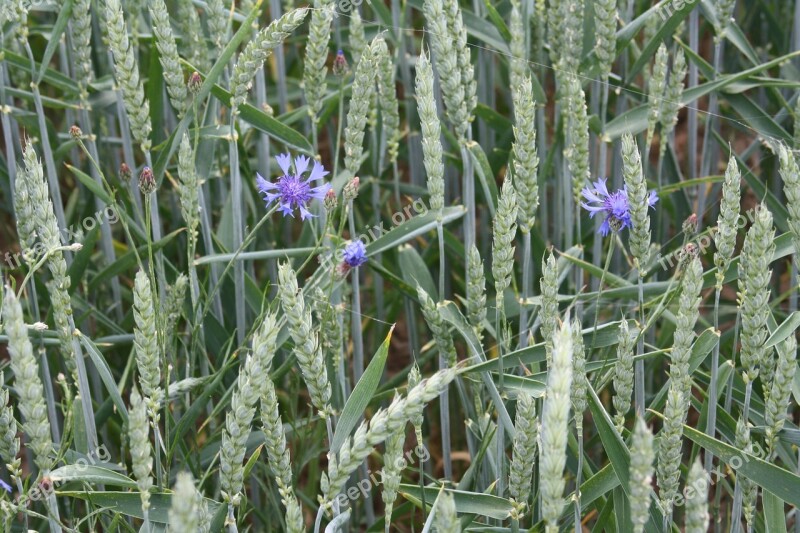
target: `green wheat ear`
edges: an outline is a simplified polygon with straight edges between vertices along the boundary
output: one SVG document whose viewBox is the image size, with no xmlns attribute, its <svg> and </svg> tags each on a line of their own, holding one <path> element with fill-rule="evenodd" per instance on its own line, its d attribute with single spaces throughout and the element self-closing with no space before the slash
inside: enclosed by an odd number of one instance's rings
<svg viewBox="0 0 800 533">
<path fill-rule="evenodd" d="M 23 317 L 22 309 L 12 289 L 6 286 L 3 304 L 3 319 L 8 341 L 8 349 L 15 378 L 15 387 L 19 396 L 18 407 L 22 417 L 22 427 L 29 439 L 28 447 L 33 451 L 34 462 L 44 475 L 48 474 L 55 464 L 54 446 L 51 437 L 50 428 L 44 396 L 44 388 L 39 375 L 39 366 L 36 361 Z M 7 442 L 8 448 L 14 448 L 13 441 Z M 14 458 L 15 454 L 3 457 Z M 10 428 L 10 420 L 6 428 Z"/>
<path fill-rule="evenodd" d="M 150 10 L 156 46 L 159 52 L 159 59 L 163 68 L 163 72 L 171 102 L 178 116 L 182 117 L 186 110 L 188 92 L 179 57 L 175 38 L 173 34 L 167 9 L 164 0 L 150 0 Z"/>
<path fill-rule="evenodd" d="M 261 417 L 270 472 L 275 480 L 283 504 L 285 508 L 285 518 L 287 530 L 293 533 L 299 533 L 304 531 L 304 526 L 300 504 L 294 492 L 294 486 L 290 454 L 287 446 L 283 420 L 280 415 L 277 394 L 271 378 L 262 376 L 264 383 L 261 393 Z"/>
<path fill-rule="evenodd" d="M 516 198 L 518 206 L 518 220 L 522 234 L 530 232 L 534 225 L 539 204 L 538 174 L 539 160 L 537 149 L 536 112 L 536 105 L 533 99 L 531 78 L 525 76 L 521 81 L 519 87 L 514 93 L 514 110 L 515 114 L 514 141 L 512 146 L 514 183 L 516 191 Z"/>
<path fill-rule="evenodd" d="M 627 321 L 624 316 L 620 323 L 617 348 L 617 358 L 614 369 L 614 377 L 613 381 L 615 393 L 613 399 L 613 403 L 616 413 L 614 419 L 617 430 L 621 435 L 624 427 L 625 416 L 630 409 L 633 390 L 634 372 L 634 359 L 635 337 L 630 334 Z"/>
<path fill-rule="evenodd" d="M 319 116 L 327 89 L 327 84 L 326 80 L 327 72 L 328 47 L 334 13 L 334 2 L 327 0 L 315 0 L 310 22 L 303 67 L 303 86 L 309 117 L 314 123 L 319 123 Z"/>
<path fill-rule="evenodd" d="M 630 461 L 629 472 L 632 532 L 641 533 L 649 518 L 649 511 L 652 487 L 653 463 L 655 454 L 653 444 L 655 438 L 643 419 L 637 416 L 630 447 Z"/>
<path fill-rule="evenodd" d="M 630 134 L 625 134 L 622 139 L 623 176 L 627 188 L 630 210 L 631 224 L 629 236 L 630 249 L 640 276 L 644 277 L 650 254 L 651 236 L 647 185 L 644 177 L 640 153 L 635 140 Z"/>
<path fill-rule="evenodd" d="M 361 163 L 364 148 L 363 144 L 371 101 L 375 92 L 375 66 L 374 51 L 372 46 L 368 46 L 361 55 L 355 70 L 350 107 L 347 116 L 344 137 L 345 168 L 354 176 L 356 176 Z"/>
<path fill-rule="evenodd" d="M 403 457 L 405 438 L 405 432 L 401 431 L 394 434 L 387 439 L 383 458 L 384 466 L 382 472 L 381 481 L 383 486 L 382 495 L 382 499 L 385 505 L 384 513 L 386 517 L 385 531 L 388 533 L 390 529 L 391 519 L 393 509 L 400 485 L 403 467 L 405 466 L 405 460 Z"/>
<path fill-rule="evenodd" d="M 177 475 L 175 485 L 171 501 L 171 507 L 169 513 L 169 522 L 171 530 L 180 531 L 197 531 L 199 524 L 199 516 L 200 508 L 199 501 L 202 497 L 198 498 L 199 494 L 196 492 L 194 481 L 191 474 L 187 472 L 181 472 Z"/>
<path fill-rule="evenodd" d="M 774 231 L 772 215 L 763 203 L 757 209 L 754 223 L 746 235 L 740 256 L 739 271 L 739 282 L 741 325 L 741 342 L 740 355 L 745 383 L 751 383 L 758 377 L 760 364 L 764 358 L 765 353 L 764 344 L 768 334 L 767 323 L 770 313 L 768 303 L 771 292 L 769 286 L 771 271 L 769 267 L 774 251 Z"/>
<path fill-rule="evenodd" d="M 554 533 L 558 532 L 557 523 L 562 513 L 565 501 L 563 494 L 566 482 L 564 475 L 569 418 L 572 375 L 572 334 L 569 324 L 565 321 L 553 336 L 552 364 L 549 368 L 544 402 L 542 412 L 542 423 L 540 433 L 540 493 L 542 504 L 542 515 L 546 525 L 546 533 Z"/>
<path fill-rule="evenodd" d="M 457 512 L 454 497 L 448 492 L 442 492 L 437 499 L 437 504 L 435 510 L 435 515 L 436 531 L 443 533 L 461 533 L 461 525 L 457 516 Z"/>
<path fill-rule="evenodd" d="M 362 422 L 353 435 L 345 440 L 338 453 L 329 452 L 328 457 L 329 462 L 327 474 L 323 474 L 321 486 L 323 493 L 320 500 L 326 509 L 332 508 L 334 500 L 341 491 L 350 476 L 372 452 L 375 446 L 383 442 L 392 435 L 403 430 L 405 426 L 426 404 L 440 395 L 456 377 L 458 370 L 451 367 L 439 371 L 410 390 L 405 397 L 398 397 L 385 409 L 378 410 L 369 421 Z"/>
<path fill-rule="evenodd" d="M 279 267 L 279 295 L 282 306 L 286 315 L 290 333 L 295 345 L 295 354 L 305 382 L 308 387 L 312 403 L 322 417 L 327 417 L 333 413 L 330 405 L 331 393 L 331 384 L 327 373 L 327 369 L 322 348 L 319 342 L 319 330 L 313 327 L 312 309 L 306 306 L 304 299 L 304 291 L 299 289 L 296 275 L 289 263 L 281 263 Z"/>
<path fill-rule="evenodd" d="M 682 288 L 678 306 L 678 313 L 670 366 L 670 385 L 664 410 L 664 424 L 661 431 L 657 456 L 657 478 L 659 489 L 659 503 L 666 520 L 671 518 L 674 503 L 678 493 L 680 470 L 683 427 L 690 407 L 691 379 L 689 372 L 689 360 L 694 339 L 694 327 L 699 313 L 700 293 L 702 286 L 702 266 L 698 256 L 694 256 L 688 263 L 683 273 Z"/>
<path fill-rule="evenodd" d="M 108 30 L 109 46 L 113 54 L 116 78 L 122 95 L 133 135 L 145 153 L 149 152 L 151 145 L 150 135 L 152 131 L 149 102 L 145 97 L 143 84 L 140 78 L 138 63 L 135 58 L 134 49 L 129 40 L 120 0 L 106 0 L 106 16 L 108 24 Z"/>
<path fill-rule="evenodd" d="M 150 490 L 153 485 L 152 471 L 153 467 L 152 447 L 149 438 L 149 424 L 147 412 L 148 407 L 145 400 L 134 386 L 130 396 L 130 404 L 128 426 L 128 435 L 130 443 L 131 463 L 134 476 L 140 495 L 142 510 L 147 524 L 150 505 Z"/>
<path fill-rule="evenodd" d="M 282 44 L 285 39 L 303 22 L 308 12 L 306 7 L 288 12 L 279 19 L 274 21 L 267 27 L 263 29 L 249 42 L 238 58 L 231 77 L 230 90 L 232 97 L 231 105 L 236 109 L 246 101 L 248 91 L 254 78 L 274 49 Z"/>
<path fill-rule="evenodd" d="M 686 520 L 685 533 L 705 533 L 708 529 L 709 524 L 708 505 L 708 488 L 709 482 L 706 477 L 706 473 L 698 456 L 690 469 L 687 479 L 686 486 L 692 490 L 687 490 Z"/>
<path fill-rule="evenodd" d="M 441 141 L 441 126 L 439 121 L 434 92 L 434 79 L 432 67 L 427 54 L 423 50 L 420 55 L 416 70 L 416 96 L 422 134 L 423 161 L 427 176 L 427 187 L 430 198 L 430 208 L 441 219 L 445 194 L 443 152 Z"/>
<path fill-rule="evenodd" d="M 136 275 L 134 287 L 134 317 L 136 325 L 134 332 L 134 343 L 137 367 L 139 376 L 139 385 L 150 407 L 155 408 L 161 402 L 163 395 L 161 384 L 161 351 L 159 346 L 156 324 L 157 319 L 155 305 L 153 299 L 153 290 L 148 276 L 145 272 L 140 270 Z"/>
<path fill-rule="evenodd" d="M 513 449 L 509 472 L 509 491 L 514 503 L 514 510 L 512 514 L 518 519 L 524 515 L 530 499 L 532 474 L 536 456 L 538 428 L 539 421 L 536 415 L 535 404 L 529 393 L 521 392 L 517 398 L 517 410 L 515 422 L 515 437 L 513 443 Z"/>
</svg>

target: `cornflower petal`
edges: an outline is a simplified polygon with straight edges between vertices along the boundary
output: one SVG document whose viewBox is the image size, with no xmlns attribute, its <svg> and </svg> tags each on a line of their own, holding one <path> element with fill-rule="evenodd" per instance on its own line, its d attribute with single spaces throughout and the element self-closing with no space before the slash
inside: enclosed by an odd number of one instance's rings
<svg viewBox="0 0 800 533">
<path fill-rule="evenodd" d="M 321 179 L 328 174 L 328 173 L 320 163 L 315 162 L 314 166 L 309 176 L 308 181 L 311 182 Z"/>
<path fill-rule="evenodd" d="M 290 154 L 281 154 L 276 156 L 276 160 L 284 174 L 284 175 L 288 175 L 290 173 L 291 159 Z"/>
<path fill-rule="evenodd" d="M 307 170 L 310 159 L 307 157 L 300 155 L 295 158 L 295 170 L 298 177 L 302 176 L 305 172 Z"/>
</svg>

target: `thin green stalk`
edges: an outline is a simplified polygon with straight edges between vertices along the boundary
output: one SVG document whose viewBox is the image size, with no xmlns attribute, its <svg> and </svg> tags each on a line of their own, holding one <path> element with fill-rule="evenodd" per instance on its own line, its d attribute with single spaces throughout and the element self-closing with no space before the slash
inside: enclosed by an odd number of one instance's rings
<svg viewBox="0 0 800 533">
<path fill-rule="evenodd" d="M 360 282 L 358 274 L 358 269 L 353 274 L 351 279 L 352 285 L 351 324 L 351 333 L 353 337 L 353 365 L 354 383 L 358 383 L 364 370 L 364 363 L 363 340 L 361 325 Z M 355 228 L 352 199 L 349 204 L 348 217 L 349 225 L 349 229 L 351 236 L 357 235 Z"/>
<path fill-rule="evenodd" d="M 162 481 L 164 477 L 163 467 L 161 461 L 161 453 L 163 445 L 163 442 L 158 422 L 159 416 L 157 412 L 151 413 L 150 420 L 154 435 L 155 447 L 155 456 L 156 484 L 159 491 L 163 491 L 163 483 Z M 164 408 L 166 408 L 168 404 L 169 392 L 167 388 L 165 395 Z M 168 384 L 168 375 L 164 382 Z"/>
<path fill-rule="evenodd" d="M 701 161 L 701 169 L 700 176 L 707 176 L 710 172 L 714 150 L 711 139 L 712 133 L 716 128 L 716 115 L 718 111 L 718 95 L 716 91 L 712 91 L 709 97 L 709 105 L 707 114 L 708 118 L 705 130 Z M 715 42 L 712 76 L 709 82 L 714 82 L 720 70 L 721 59 L 724 40 L 717 38 Z M 697 212 L 700 218 L 705 211 L 706 195 L 706 188 L 702 183 L 699 187 L 698 204 Z"/>
<path fill-rule="evenodd" d="M 340 78 L 339 89 L 338 116 L 336 142 L 334 149 L 334 164 L 332 176 L 334 180 L 338 174 L 339 155 L 340 151 L 344 119 L 344 76 Z"/>
<path fill-rule="evenodd" d="M 235 128 L 236 113 L 232 111 L 230 124 L 229 155 L 231 174 L 231 185 L 233 237 L 233 246 L 238 249 L 243 246 L 243 236 L 242 238 L 244 220 L 243 213 L 244 205 L 242 201 L 242 185 L 239 167 L 238 147 Z M 234 281 L 235 287 L 237 338 L 240 345 L 244 343 L 246 332 L 246 321 L 244 271 L 244 263 L 240 261 L 235 263 L 234 274 Z"/>
<path fill-rule="evenodd" d="M 709 405 L 706 434 L 713 438 L 715 434 L 716 423 L 718 375 L 720 343 L 718 340 L 712 353 L 710 384 L 708 397 Z M 719 331 L 719 308 L 721 292 L 721 286 L 717 286 L 715 291 L 714 310 L 714 327 L 715 331 Z M 713 454 L 706 450 L 704 467 L 707 472 L 710 472 L 713 466 Z"/>
<path fill-rule="evenodd" d="M 504 307 L 503 295 L 501 294 L 496 297 L 496 322 L 498 359 L 499 369 L 498 389 L 502 398 L 505 391 L 504 377 L 505 373 L 504 366 L 504 353 L 506 350 L 505 341 L 506 321 Z M 506 456 L 505 449 L 505 431 L 498 422 L 496 438 L 496 457 L 498 473 L 498 495 L 505 498 L 505 491 L 506 485 L 505 460 Z"/>
<path fill-rule="evenodd" d="M 530 230 L 523 233 L 523 267 L 522 290 L 522 300 L 525 301 L 531 296 L 531 241 Z M 520 350 L 528 346 L 528 338 L 529 334 L 528 325 L 528 304 L 520 305 L 519 334 L 520 338 L 519 343 Z"/>
<path fill-rule="evenodd" d="M 375 305 L 378 318 L 382 320 L 385 318 L 383 280 L 377 273 L 373 272 L 373 285 Z M 380 206 L 380 192 L 378 178 L 372 179 L 372 190 L 371 197 L 373 205 L 373 209 L 375 214 L 375 223 L 378 228 L 382 226 Z M 383 267 L 382 258 L 382 254 L 375 254 L 372 259 L 378 265 Z"/>
<path fill-rule="evenodd" d="M 61 533 L 62 529 L 60 523 L 60 518 L 57 499 L 55 492 L 51 490 L 47 495 L 48 521 L 49 521 L 50 529 L 53 533 Z"/>
<path fill-rule="evenodd" d="M 158 280 L 158 289 L 159 301 L 163 305 L 165 301 L 167 285 L 163 257 L 163 252 L 159 249 L 153 257 L 152 249 L 151 234 L 153 242 L 158 242 L 162 240 L 162 227 L 159 210 L 159 205 L 157 201 L 154 208 L 150 204 L 149 216 L 147 216 L 148 228 L 147 232 L 148 244 L 148 251 L 151 265 L 154 265 L 156 276 Z M 152 170 L 153 167 L 151 152 L 145 152 L 146 165 Z M 146 196 L 150 199 L 152 194 Z"/>
<path fill-rule="evenodd" d="M 635 361 L 634 370 L 634 406 L 638 415 L 644 417 L 645 404 L 644 359 L 640 357 Z M 642 273 L 639 271 L 638 282 L 638 302 L 640 314 L 640 324 L 643 329 L 646 323 L 643 292 L 643 280 Z M 637 354 L 640 355 L 644 353 L 644 330 L 639 333 L 637 344 Z"/>
<path fill-rule="evenodd" d="M 607 252 L 606 259 L 597 292 L 595 303 L 595 311 L 592 341 L 593 346 L 595 343 L 598 324 L 598 318 L 601 294 L 606 273 L 608 272 L 613 254 L 616 240 L 616 234 L 612 234 L 612 237 L 609 243 L 609 248 Z"/>
<path fill-rule="evenodd" d="M 145 268 L 140 257 L 139 258 L 138 250 L 131 232 L 131 225 L 134 221 L 130 220 L 126 212 L 117 201 L 116 196 L 115 189 L 111 187 L 100 167 L 98 161 L 92 154 L 82 140 L 78 140 L 78 144 L 89 161 L 98 174 L 101 180 L 101 184 L 111 199 L 111 204 L 115 211 L 119 215 L 119 219 L 136 259 L 137 265 L 141 268 Z M 136 231 L 141 235 L 143 235 L 141 228 L 135 227 Z"/>
<path fill-rule="evenodd" d="M 465 142 L 471 142 L 471 129 L 467 131 L 469 140 L 461 143 L 461 153 L 463 166 L 464 178 L 463 193 L 464 191 L 464 200 L 467 210 L 465 218 L 465 233 L 464 237 L 465 259 L 465 265 L 468 261 L 468 251 L 476 240 L 475 234 L 476 214 L 475 200 L 474 179 L 474 171 L 469 151 Z M 439 297 L 444 297 L 443 292 Z"/>
<path fill-rule="evenodd" d="M 445 247 L 443 229 L 443 225 L 440 220 L 437 224 L 437 231 L 439 251 L 439 298 L 440 300 L 444 299 L 445 289 L 445 261 L 446 263 L 445 254 Z"/>
<path fill-rule="evenodd" d="M 609 89 L 609 84 L 607 80 L 603 84 L 603 89 L 601 103 L 600 119 L 601 123 L 601 129 L 598 162 L 598 166 L 596 172 L 598 176 L 606 176 L 608 146 L 605 139 L 606 121 L 608 107 Z M 593 242 L 592 255 L 594 264 L 599 267 L 602 250 L 602 240 L 595 238 Z M 594 226 L 595 232 L 599 230 L 600 220 L 598 217 L 594 222 Z M 593 279 L 592 290 L 598 289 L 594 285 Z"/>
<path fill-rule="evenodd" d="M 288 97 L 286 80 L 286 76 L 277 76 L 277 83 L 279 106 L 279 110 L 280 114 L 286 114 L 288 107 Z M 287 72 L 285 53 L 282 46 L 278 46 L 274 51 L 276 62 L 276 72 L 284 73 Z M 280 0 L 270 0 L 270 14 L 275 21 L 282 16 L 283 12 Z"/>
<path fill-rule="evenodd" d="M 582 424 L 576 427 L 578 442 L 578 463 L 576 471 L 575 492 L 575 510 L 574 517 L 575 533 L 582 533 L 583 529 L 581 519 L 582 515 L 580 497 L 581 499 L 581 491 L 580 491 L 582 475 L 583 463 L 584 437 Z"/>
</svg>

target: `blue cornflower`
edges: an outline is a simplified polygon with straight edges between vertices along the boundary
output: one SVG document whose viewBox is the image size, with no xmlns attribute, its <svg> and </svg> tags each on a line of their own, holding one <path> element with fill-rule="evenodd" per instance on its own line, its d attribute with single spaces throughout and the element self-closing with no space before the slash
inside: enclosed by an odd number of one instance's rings
<svg viewBox="0 0 800 533">
<path fill-rule="evenodd" d="M 582 195 L 590 203 L 582 202 L 581 206 L 589 212 L 591 217 L 600 212 L 605 213 L 605 218 L 599 229 L 599 233 L 606 237 L 610 230 L 618 231 L 631 226 L 630 209 L 627 188 L 620 189 L 612 193 L 607 190 L 606 179 L 600 178 L 590 187 L 585 187 L 582 191 Z M 656 192 L 651 190 L 648 197 L 648 206 L 652 208 L 658 200 Z"/>
<path fill-rule="evenodd" d="M 355 240 L 347 245 L 344 250 L 344 262 L 351 268 L 359 267 L 367 261 L 366 248 L 361 240 Z"/>
<path fill-rule="evenodd" d="M 294 216 L 295 209 L 299 209 L 302 221 L 314 216 L 308 209 L 308 203 L 313 199 L 322 200 L 331 187 L 328 183 L 319 186 L 313 187 L 313 183 L 320 180 L 328 173 L 319 162 L 314 161 L 314 165 L 307 178 L 303 176 L 308 169 L 311 159 L 301 155 L 294 158 L 294 169 L 292 169 L 292 163 L 290 154 L 282 154 L 275 157 L 284 174 L 274 183 L 265 180 L 261 175 L 257 173 L 257 185 L 267 204 L 277 201 L 284 216 L 289 215 Z"/>
<path fill-rule="evenodd" d="M 9 493 L 13 492 L 12 491 L 12 487 L 7 483 L 4 480 L 0 479 L 0 488 L 4 489 Z"/>
</svg>

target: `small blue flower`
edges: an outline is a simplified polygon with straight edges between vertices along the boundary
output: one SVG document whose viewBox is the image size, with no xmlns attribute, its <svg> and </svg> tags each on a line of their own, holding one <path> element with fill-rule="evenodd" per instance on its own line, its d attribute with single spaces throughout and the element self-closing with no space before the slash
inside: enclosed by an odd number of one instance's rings
<svg viewBox="0 0 800 533">
<path fill-rule="evenodd" d="M 293 168 L 290 154 L 282 154 L 275 157 L 284 174 L 274 183 L 267 181 L 258 173 L 257 178 L 257 186 L 268 206 L 274 201 L 278 201 L 282 214 L 293 216 L 296 209 L 300 211 L 301 219 L 305 220 L 314 216 L 308 209 L 308 204 L 312 199 L 323 200 L 331 185 L 327 183 L 314 187 L 313 183 L 320 180 L 328 173 L 320 163 L 315 161 L 314 165 L 307 178 L 303 176 L 309 168 L 310 158 L 301 155 L 294 158 L 294 168 Z"/>
<path fill-rule="evenodd" d="M 13 492 L 12 491 L 12 487 L 7 483 L 4 480 L 0 479 L 0 488 L 4 489 L 9 493 Z"/>
<path fill-rule="evenodd" d="M 605 213 L 605 218 L 599 229 L 599 233 L 605 236 L 613 229 L 618 231 L 631 226 L 630 209 L 627 188 L 620 189 L 612 193 L 607 190 L 606 179 L 600 178 L 590 187 L 585 187 L 582 191 L 582 195 L 589 203 L 582 202 L 581 206 L 589 212 L 591 217 L 600 212 Z M 648 206 L 653 207 L 658 200 L 656 192 L 651 190 L 648 197 Z"/>
<path fill-rule="evenodd" d="M 344 250 L 344 262 L 351 268 L 356 268 L 367 262 L 366 250 L 365 246 L 361 240 L 356 240 L 347 245 Z"/>
</svg>

